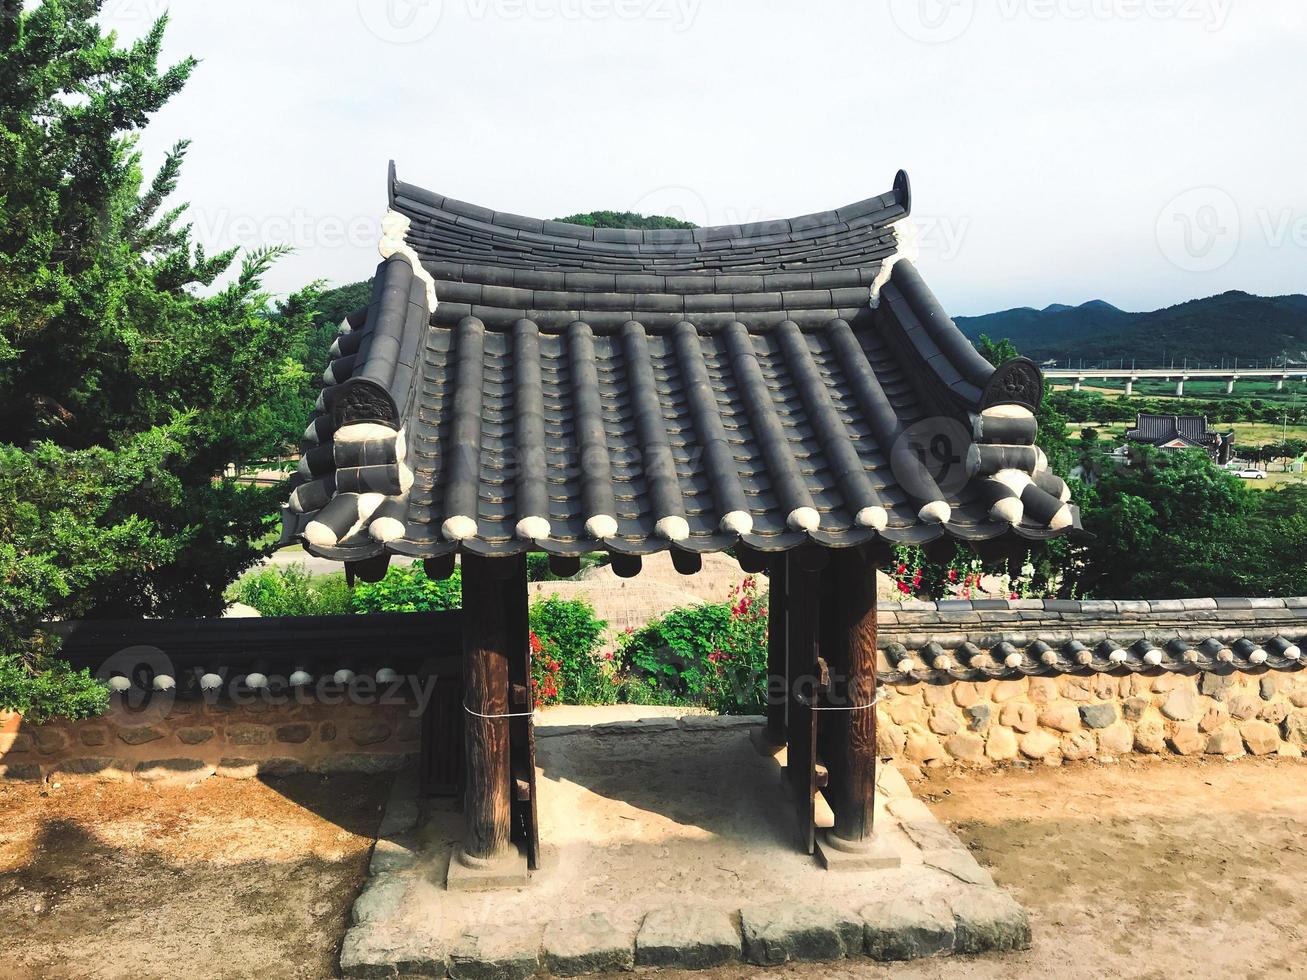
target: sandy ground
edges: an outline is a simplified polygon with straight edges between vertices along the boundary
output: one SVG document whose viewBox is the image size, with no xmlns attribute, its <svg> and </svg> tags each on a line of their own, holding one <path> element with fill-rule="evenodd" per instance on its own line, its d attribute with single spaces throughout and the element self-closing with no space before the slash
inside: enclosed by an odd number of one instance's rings
<svg viewBox="0 0 1307 980">
<path fill-rule="evenodd" d="M 912 980 L 955 978 L 1256 978 L 1307 977 L 1307 763 L 1300 760 L 1188 761 L 1170 760 L 1001 772 L 937 774 L 913 789 L 971 847 L 978 858 L 1030 911 L 1035 942 L 1031 951 L 1014 955 L 881 966 L 866 962 L 792 967 L 766 973 L 767 977 L 816 978 L 891 977 Z M 734 980 L 763 974 L 756 968 L 740 967 L 714 972 L 712 980 Z M 676 973 L 677 980 L 706 975 Z"/>
<path fill-rule="evenodd" d="M 360 888 L 390 777 L 299 777 L 267 782 L 211 779 L 192 789 L 159 790 L 140 784 L 69 784 L 53 790 L 30 784 L 0 784 L 0 978 L 216 977 L 317 978 L 333 976 L 350 906 Z"/>
<path fill-rule="evenodd" d="M 1293 760 L 1169 761 L 1000 772 L 935 774 L 914 788 L 1031 911 L 1036 941 L 1032 951 L 1014 956 L 883 966 L 864 961 L 763 970 L 741 966 L 708 974 L 660 974 L 669 979 L 898 977 L 904 978 L 1307 977 L 1307 763 Z M 357 892 L 386 782 L 307 778 L 267 785 L 210 780 L 192 791 L 161 791 L 133 785 L 68 786 L 43 797 L 37 787 L 0 784 L 0 977 L 331 977 L 350 904 Z"/>
</svg>

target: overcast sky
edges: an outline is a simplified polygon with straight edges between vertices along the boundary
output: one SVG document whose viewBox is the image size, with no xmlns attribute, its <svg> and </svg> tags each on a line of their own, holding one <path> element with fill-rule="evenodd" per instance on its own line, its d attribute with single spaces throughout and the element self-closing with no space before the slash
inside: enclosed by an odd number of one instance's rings
<svg viewBox="0 0 1307 980">
<path fill-rule="evenodd" d="M 150 165 L 175 138 L 195 141 L 181 183 L 201 240 L 211 246 L 288 241 L 298 252 L 278 265 L 269 285 L 282 292 L 319 277 L 337 284 L 368 277 L 375 263 L 389 158 L 405 180 L 492 208 L 548 218 L 601 208 L 677 214 L 701 224 L 757 220 L 832 208 L 888 190 L 899 167 L 912 175 L 923 271 L 950 311 L 957 315 L 1102 298 L 1128 309 L 1150 309 L 1235 288 L 1266 294 L 1307 292 L 1307 125 L 1307 5 L 1300 0 L 435 0 L 175 0 L 166 50 L 170 61 L 190 53 L 203 60 L 188 88 L 151 124 L 143 144 Z M 169 5 L 158 0 L 107 0 L 104 21 L 131 36 Z"/>
</svg>

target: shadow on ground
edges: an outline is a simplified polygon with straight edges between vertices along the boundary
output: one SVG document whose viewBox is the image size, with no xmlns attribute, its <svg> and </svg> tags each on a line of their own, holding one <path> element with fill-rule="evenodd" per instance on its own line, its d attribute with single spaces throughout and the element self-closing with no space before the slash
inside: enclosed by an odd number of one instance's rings
<svg viewBox="0 0 1307 980">
<path fill-rule="evenodd" d="M 370 848 L 391 777 L 322 777 L 308 775 L 258 782 L 211 779 L 190 790 L 159 790 L 138 784 L 85 783 L 48 789 L 28 783 L 0 786 L 0 960 L 0 977 L 89 978 L 205 976 L 241 978 L 254 976 L 319 978 L 333 975 L 350 907 L 363 881 Z"/>
</svg>

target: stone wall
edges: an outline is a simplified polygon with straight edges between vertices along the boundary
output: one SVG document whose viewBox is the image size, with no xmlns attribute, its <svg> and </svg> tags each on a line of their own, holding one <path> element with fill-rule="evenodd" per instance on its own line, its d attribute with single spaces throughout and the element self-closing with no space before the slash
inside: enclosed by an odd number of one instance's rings
<svg viewBox="0 0 1307 980">
<path fill-rule="evenodd" d="M 1307 677 L 1271 674 L 1208 673 L 1196 674 L 1149 674 L 1043 677 L 1002 680 L 905 683 L 886 686 L 878 712 L 879 755 L 930 767 L 957 765 L 983 767 L 1022 759 L 1056 765 L 1064 761 L 1117 758 L 1129 753 L 1236 756 L 1248 754 L 1301 757 L 1307 746 Z"/>
<path fill-rule="evenodd" d="M 419 750 L 420 726 L 410 704 L 326 704 L 317 701 L 275 705 L 256 700 L 244 705 L 225 700 L 180 700 L 134 712 L 118 696 L 107 715 L 89 720 L 34 725 L 13 714 L 0 713 L 0 777 L 55 780 L 80 777 L 108 779 L 138 778 L 153 781 L 187 784 L 214 775 L 238 779 L 298 772 L 374 772 L 398 769 Z"/>
<path fill-rule="evenodd" d="M 981 600 L 882 606 L 878 672 L 882 684 L 878 720 L 879 754 L 917 765 L 987 765 L 1022 760 L 1052 763 L 1139 754 L 1301 756 L 1307 745 L 1307 599 L 1200 599 L 1157 602 Z M 189 782 L 215 774 L 236 777 L 299 771 L 372 771 L 398 768 L 421 750 L 417 704 L 435 692 L 417 681 L 438 673 L 427 652 L 440 629 L 438 646 L 455 648 L 456 616 L 351 617 L 308 624 L 258 620 L 220 628 L 240 634 L 223 638 L 210 629 L 183 631 L 187 643 L 242 650 L 244 659 L 299 643 L 312 648 L 335 642 L 328 668 L 303 674 L 301 687 L 234 669 L 220 690 L 205 688 L 212 665 L 158 675 L 144 710 L 128 707 L 151 683 L 118 695 L 105 718 L 37 726 L 0 712 L 0 777 L 49 779 L 80 775 Z M 332 667 L 382 647 L 396 667 L 361 675 Z M 122 636 L 108 629 L 102 644 L 108 651 L 140 640 L 140 624 L 126 624 Z M 419 674 L 402 663 L 410 647 L 426 658 Z"/>
<path fill-rule="evenodd" d="M 1048 762 L 1120 757 L 1126 753 L 1235 756 L 1247 754 L 1300 757 L 1307 748 L 1307 669 L 1301 649 L 1307 645 L 1307 599 L 1236 599 L 1113 601 L 996 600 L 913 603 L 881 610 L 880 674 L 884 684 L 878 716 L 880 753 L 919 765 L 989 765 L 1017 760 Z"/>
</svg>

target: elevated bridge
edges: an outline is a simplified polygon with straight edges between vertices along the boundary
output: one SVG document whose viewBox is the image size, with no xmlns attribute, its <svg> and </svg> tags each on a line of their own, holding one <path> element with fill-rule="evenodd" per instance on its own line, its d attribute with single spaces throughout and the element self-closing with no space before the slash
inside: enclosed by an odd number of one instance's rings
<svg viewBox="0 0 1307 980">
<path fill-rule="evenodd" d="M 1277 391 L 1282 391 L 1286 381 L 1293 379 L 1307 380 L 1307 367 L 1271 367 L 1267 368 L 1165 368 L 1152 369 L 1132 368 L 1044 368 L 1043 373 L 1045 377 L 1063 382 L 1070 381 L 1075 391 L 1080 391 L 1087 380 L 1125 379 L 1127 396 L 1134 394 L 1134 385 L 1142 379 L 1176 380 L 1176 396 L 1183 396 L 1185 383 L 1190 380 L 1225 380 L 1227 394 L 1233 394 L 1236 382 L 1256 378 L 1275 378 Z"/>
</svg>

